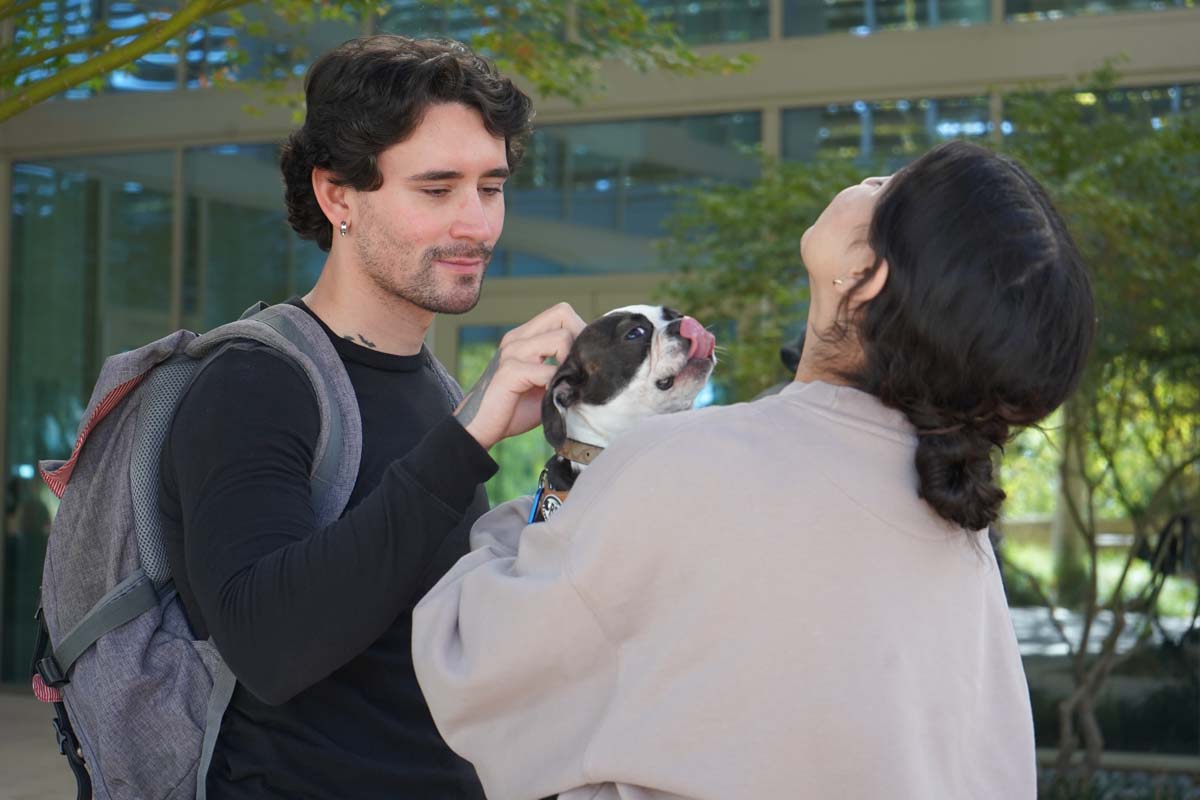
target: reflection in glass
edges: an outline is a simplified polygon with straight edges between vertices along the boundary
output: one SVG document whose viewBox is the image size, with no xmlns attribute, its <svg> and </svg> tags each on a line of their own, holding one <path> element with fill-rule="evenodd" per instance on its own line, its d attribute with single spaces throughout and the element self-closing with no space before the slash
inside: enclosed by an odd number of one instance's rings
<svg viewBox="0 0 1200 800">
<path fill-rule="evenodd" d="M 1163 119 L 1170 116 L 1190 113 L 1200 110 L 1200 84 L 1174 84 L 1135 88 L 1110 89 L 1100 93 L 1095 97 L 1106 110 L 1133 119 L 1143 119 L 1153 127 L 1158 127 Z M 1093 105 L 1085 92 L 1077 96 L 1080 102 Z"/>
<path fill-rule="evenodd" d="M 671 23 L 682 40 L 690 44 L 746 41 L 766 38 L 768 34 L 769 0 L 639 0 L 653 23 Z M 378 25 L 378 30 L 410 36 L 438 36 L 470 41 L 471 37 L 485 32 L 489 29 L 488 21 L 477 16 L 469 9 L 451 5 L 447 7 L 411 0 L 393 0 Z M 494 9 L 488 9 L 487 14 L 494 14 Z"/>
<path fill-rule="evenodd" d="M 825 107 L 787 110 L 783 113 L 782 155 L 786 160 L 809 161 L 824 159 L 847 159 L 873 166 L 877 164 L 893 170 L 907 163 L 937 143 L 953 139 L 985 137 L 990 130 L 988 97 L 869 101 L 858 101 L 848 104 L 831 104 Z"/>
<path fill-rule="evenodd" d="M 234 24 L 228 12 L 207 17 L 188 31 L 187 39 L 186 72 L 184 79 L 186 88 L 200 88 L 211 86 L 218 79 L 234 81 L 264 79 L 283 80 L 302 77 L 310 64 L 318 55 L 360 34 L 361 30 L 353 24 L 337 20 L 318 20 L 299 29 L 290 25 L 273 12 L 269 4 L 250 4 L 237 10 L 247 21 L 242 25 Z M 246 25 L 252 25 L 264 31 L 262 35 L 250 36 L 245 33 Z"/>
<path fill-rule="evenodd" d="M 228 79 L 270 77 L 279 79 L 302 75 L 314 56 L 360 33 L 356 27 L 339 21 L 319 21 L 306 28 L 300 36 L 266 4 L 249 4 L 240 10 L 249 25 L 262 26 L 263 36 L 247 36 L 244 25 L 234 25 L 228 12 L 210 15 L 188 30 L 183 42 L 172 38 L 156 50 L 89 83 L 69 89 L 60 96 L 77 100 L 105 92 L 166 92 L 182 87 L 195 88 L 210 86 L 218 75 Z M 67 39 L 82 40 L 111 30 L 124 33 L 111 41 L 111 47 L 124 46 L 146 25 L 167 18 L 174 10 L 140 0 L 105 2 L 98 0 L 60 0 L 36 5 L 37 29 L 19 22 L 14 32 L 14 43 L 31 42 L 35 35 L 50 47 Z M 16 81 L 18 85 L 50 77 L 56 68 L 42 65 L 24 70 Z M 84 53 L 67 58 L 71 65 L 85 60 L 89 56 Z M 182 71 L 178 53 L 185 53 Z"/>
<path fill-rule="evenodd" d="M 0 663 L 0 680 L 26 679 L 31 661 L 35 632 L 32 622 L 37 607 L 43 562 L 56 500 L 38 477 L 34 476 L 31 464 L 23 471 L 28 477 L 12 474 L 4 484 L 3 556 L 4 572 L 2 576 L 4 618 L 0 623 L 3 639 L 0 646 L 3 659 Z"/>
<path fill-rule="evenodd" d="M 1110 14 L 1128 11 L 1141 11 L 1160 10 L 1170 8 L 1193 7 L 1195 0 L 1005 0 L 1005 17 L 1011 21 L 1029 21 L 1055 19 L 1073 16 Z"/>
<path fill-rule="evenodd" d="M 184 327 L 202 331 L 235 319 L 255 301 L 278 302 L 311 289 L 326 257 L 314 243 L 299 239 L 288 225 L 280 183 L 277 147 L 273 145 L 227 146 L 189 150 L 185 157 L 186 218 L 183 299 Z"/>
<path fill-rule="evenodd" d="M 1074 92 L 1074 99 L 1081 109 L 1084 120 L 1094 120 L 1101 112 L 1132 120 L 1143 121 L 1149 130 L 1158 130 L 1168 123 L 1173 116 L 1200 112 L 1200 84 L 1172 84 L 1146 87 L 1115 88 L 1103 90 Z M 1029 135 L 1028 130 L 1020 130 L 1018 124 L 1012 120 L 1004 119 L 1001 128 L 1003 135 Z"/>
<path fill-rule="evenodd" d="M 985 23 L 989 20 L 990 0 L 784 0 L 784 35 L 788 37 L 850 32 L 859 36 L 882 30 L 923 28 L 944 25 L 967 25 Z"/>
<path fill-rule="evenodd" d="M 760 143 L 760 116 L 756 113 L 733 113 L 680 118 L 544 126 L 533 134 L 523 164 L 506 187 L 507 216 L 504 233 L 488 274 L 493 277 L 556 274 L 594 274 L 647 271 L 658 268 L 651 241 L 662 234 L 661 223 L 676 205 L 672 189 L 706 181 L 748 181 L 757 176 L 757 160 L 740 149 Z"/>
<path fill-rule="evenodd" d="M 767 0 L 641 0 L 641 4 L 646 10 L 652 21 L 671 23 L 679 36 L 684 42 L 694 45 L 724 42 L 740 42 L 767 38 L 769 22 L 769 4 Z"/>
<path fill-rule="evenodd" d="M 0 680 L 28 679 L 28 645 L 33 639 L 30 586 L 37 588 L 48 520 L 57 503 L 35 474 L 38 459 L 66 459 L 70 454 L 83 410 L 104 357 L 165 335 L 170 328 L 171 194 L 172 157 L 167 153 L 19 162 L 12 167 L 12 225 L 11 324 L 9 341 L 8 426 L 5 480 L 6 548 L 4 621 L 5 653 L 10 655 L 0 667 Z"/>
<path fill-rule="evenodd" d="M 59 2 L 37 4 L 28 17 L 20 17 L 14 32 L 14 40 L 19 49 L 22 42 L 41 41 L 45 49 L 69 40 L 82 40 L 106 31 L 133 31 L 169 15 L 154 4 L 130 0 L 119 2 L 103 2 L 99 0 L 60 0 Z M 72 100 L 92 96 L 98 92 L 169 91 L 177 87 L 177 40 L 168 40 L 159 49 L 138 58 L 133 64 L 115 70 L 93 83 L 68 89 L 62 96 Z M 24 71 L 16 80 L 19 85 L 49 77 L 57 71 L 54 67 L 40 65 Z M 110 47 L 120 47 L 133 40 L 127 35 L 111 39 Z M 85 53 L 67 57 L 70 64 L 80 63 L 88 57 Z M 29 20 L 36 20 L 36 29 L 28 25 Z"/>
<path fill-rule="evenodd" d="M 475 35 L 483 33 L 486 29 L 469 9 L 452 5 L 447 7 L 440 4 L 424 2 L 417 0 L 393 0 L 377 24 L 379 32 L 394 33 L 412 37 L 445 37 L 467 42 Z"/>
</svg>

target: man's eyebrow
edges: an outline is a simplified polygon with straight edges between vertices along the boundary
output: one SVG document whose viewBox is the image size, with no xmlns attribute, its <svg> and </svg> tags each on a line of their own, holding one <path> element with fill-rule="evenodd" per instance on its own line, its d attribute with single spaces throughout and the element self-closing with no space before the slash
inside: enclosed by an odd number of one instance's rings
<svg viewBox="0 0 1200 800">
<path fill-rule="evenodd" d="M 462 172 L 455 170 L 433 170 L 410 176 L 408 180 L 414 182 L 419 182 L 453 180 L 460 180 L 465 176 Z M 497 167 L 483 174 L 482 177 L 489 178 L 500 178 L 505 179 L 511 176 L 511 171 L 506 167 Z"/>
</svg>

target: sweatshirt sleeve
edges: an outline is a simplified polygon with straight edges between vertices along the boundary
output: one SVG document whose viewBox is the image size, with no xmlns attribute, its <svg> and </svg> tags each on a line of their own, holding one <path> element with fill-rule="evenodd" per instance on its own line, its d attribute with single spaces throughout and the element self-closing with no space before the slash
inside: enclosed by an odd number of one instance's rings
<svg viewBox="0 0 1200 800">
<path fill-rule="evenodd" d="M 231 350 L 199 376 L 176 415 L 169 442 L 182 517 L 188 580 L 207 629 L 240 682 L 266 703 L 279 704 L 309 687 L 367 649 L 417 597 L 419 581 L 444 538 L 462 520 L 478 486 L 495 471 L 495 463 L 449 414 L 411 452 L 388 467 L 378 487 L 333 525 L 319 529 L 310 502 L 309 472 L 319 425 L 316 401 L 307 382 L 293 366 L 266 349 Z"/>
<path fill-rule="evenodd" d="M 654 494 L 662 473 L 655 461 L 663 456 L 654 443 L 628 436 L 607 451 L 579 478 L 567 502 L 547 522 L 525 525 L 532 502 L 526 497 L 498 507 L 474 523 L 471 551 L 425 596 L 414 611 L 413 650 L 416 673 L 439 730 L 451 747 L 474 764 L 489 797 L 543 797 L 614 777 L 589 774 L 588 750 L 596 744 L 618 692 L 618 654 L 622 643 L 636 633 L 643 612 L 653 601 L 655 576 L 668 562 L 671 546 L 661 527 L 670 509 L 659 509 Z"/>
</svg>

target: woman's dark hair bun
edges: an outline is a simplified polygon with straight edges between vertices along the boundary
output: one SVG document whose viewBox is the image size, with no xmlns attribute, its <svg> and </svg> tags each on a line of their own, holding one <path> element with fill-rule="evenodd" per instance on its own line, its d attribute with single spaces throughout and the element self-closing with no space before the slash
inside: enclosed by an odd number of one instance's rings
<svg viewBox="0 0 1200 800">
<path fill-rule="evenodd" d="M 930 432 L 919 432 L 915 463 L 919 480 L 918 495 L 933 507 L 940 516 L 969 530 L 983 529 L 995 522 L 1006 494 L 995 484 L 993 458 L 996 447 L 1002 445 L 1007 433 L 990 435 L 975 427 L 965 426 Z"/>
</svg>

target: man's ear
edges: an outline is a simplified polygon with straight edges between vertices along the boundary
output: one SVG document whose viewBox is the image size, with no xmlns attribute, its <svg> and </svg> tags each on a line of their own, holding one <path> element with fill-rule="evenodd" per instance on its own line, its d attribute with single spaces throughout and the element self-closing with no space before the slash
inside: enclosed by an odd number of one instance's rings
<svg viewBox="0 0 1200 800">
<path fill-rule="evenodd" d="M 556 451 L 566 441 L 566 427 L 565 418 L 566 410 L 579 399 L 582 374 L 577 362 L 569 357 L 559 368 L 554 375 L 543 398 L 541 412 L 544 437 Z"/>
<path fill-rule="evenodd" d="M 336 233 L 341 221 L 345 220 L 353 226 L 355 220 L 351 219 L 353 215 L 350 203 L 348 187 L 339 185 L 333 181 L 333 173 L 328 169 L 313 167 L 311 178 L 313 191 L 319 205 Z"/>
</svg>

